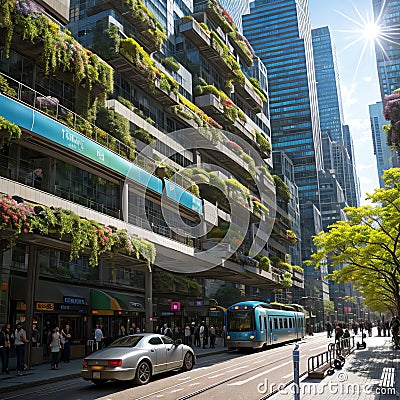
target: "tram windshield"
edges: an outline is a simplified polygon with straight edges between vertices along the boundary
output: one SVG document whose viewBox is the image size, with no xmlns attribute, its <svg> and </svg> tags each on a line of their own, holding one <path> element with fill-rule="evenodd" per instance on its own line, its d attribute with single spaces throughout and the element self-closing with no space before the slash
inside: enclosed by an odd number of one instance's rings
<svg viewBox="0 0 400 400">
<path fill-rule="evenodd" d="M 228 310 L 228 326 L 227 331 L 239 331 L 241 332 L 254 330 L 254 310 L 250 309 L 251 310 Z"/>
</svg>

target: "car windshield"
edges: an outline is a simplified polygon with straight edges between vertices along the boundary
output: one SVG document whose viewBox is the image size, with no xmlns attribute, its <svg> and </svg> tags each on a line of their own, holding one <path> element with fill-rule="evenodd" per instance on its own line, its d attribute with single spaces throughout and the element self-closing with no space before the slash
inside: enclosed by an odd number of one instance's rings
<svg viewBox="0 0 400 400">
<path fill-rule="evenodd" d="M 109 347 L 135 347 L 143 337 L 144 336 L 125 336 L 116 340 L 112 343 L 111 343 Z"/>
</svg>

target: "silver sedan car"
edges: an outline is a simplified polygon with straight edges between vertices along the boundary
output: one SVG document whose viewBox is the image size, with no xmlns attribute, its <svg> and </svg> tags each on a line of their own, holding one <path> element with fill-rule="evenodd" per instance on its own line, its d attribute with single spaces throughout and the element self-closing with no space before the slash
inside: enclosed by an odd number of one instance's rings
<svg viewBox="0 0 400 400">
<path fill-rule="evenodd" d="M 175 341 L 166 336 L 158 334 L 137 334 L 123 337 L 116 340 L 107 347 L 96 352 L 90 355 L 83 360 L 83 365 L 81 373 L 82 378 L 86 380 L 90 380 L 98 386 L 110 380 L 122 380 L 126 381 L 131 380 L 135 383 L 141 385 L 147 384 L 152 376 L 161 373 L 172 370 L 180 369 L 183 371 L 188 371 L 192 369 L 195 362 L 195 355 L 191 347 L 182 344 L 180 340 Z"/>
</svg>

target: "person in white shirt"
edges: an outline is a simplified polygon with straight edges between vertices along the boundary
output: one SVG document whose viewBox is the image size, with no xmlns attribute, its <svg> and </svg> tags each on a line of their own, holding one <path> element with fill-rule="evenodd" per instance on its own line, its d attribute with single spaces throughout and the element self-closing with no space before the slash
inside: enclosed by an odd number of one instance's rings
<svg viewBox="0 0 400 400">
<path fill-rule="evenodd" d="M 15 332 L 15 344 L 17 359 L 17 375 L 21 377 L 24 366 L 23 361 L 24 363 L 24 358 L 25 346 L 28 341 L 26 338 L 26 333 L 24 329 L 22 327 L 21 323 L 17 323 L 16 329 Z"/>
<path fill-rule="evenodd" d="M 96 350 L 103 348 L 103 333 L 100 327 L 100 325 L 96 325 L 96 329 L 94 333 L 94 335 L 96 343 Z"/>
</svg>

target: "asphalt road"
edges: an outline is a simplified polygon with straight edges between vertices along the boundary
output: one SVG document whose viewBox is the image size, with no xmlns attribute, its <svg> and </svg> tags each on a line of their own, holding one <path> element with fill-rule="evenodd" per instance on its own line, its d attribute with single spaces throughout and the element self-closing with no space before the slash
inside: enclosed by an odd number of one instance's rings
<svg viewBox="0 0 400 400">
<path fill-rule="evenodd" d="M 142 400 L 182 400 L 191 398 L 205 400 L 221 399 L 256 400 L 261 399 L 280 385 L 290 382 L 293 378 L 292 352 L 294 347 L 293 343 L 284 346 L 272 348 L 265 351 L 246 354 L 240 354 L 236 352 L 220 354 L 198 359 L 195 368 L 191 371 L 184 373 L 173 372 L 155 376 L 148 385 L 139 387 L 133 386 L 129 383 L 111 382 L 100 388 L 79 378 L 67 380 L 4 394 L 2 400 L 54 400 L 58 398 L 65 400 Z M 318 335 L 313 337 L 308 337 L 300 343 L 300 374 L 307 370 L 307 360 L 309 356 L 320 353 L 327 350 L 328 340 L 325 336 Z"/>
</svg>

